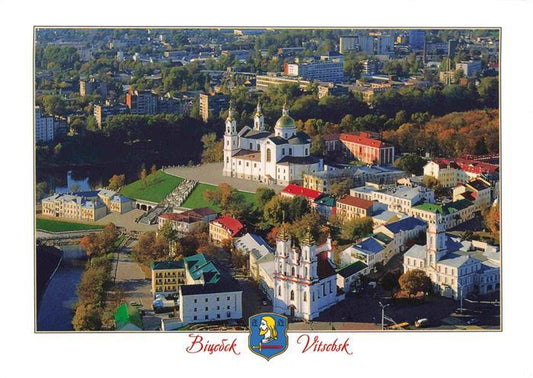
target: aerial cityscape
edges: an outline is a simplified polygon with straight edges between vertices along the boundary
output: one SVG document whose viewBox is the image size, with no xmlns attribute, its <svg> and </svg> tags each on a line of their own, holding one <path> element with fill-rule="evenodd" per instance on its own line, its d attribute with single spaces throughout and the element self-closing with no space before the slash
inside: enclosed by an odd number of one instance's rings
<svg viewBox="0 0 533 378">
<path fill-rule="evenodd" d="M 35 331 L 191 331 L 248 332 L 248 318 L 270 311 L 288 317 L 288 331 L 465 331 L 501 329 L 500 168 L 500 29 L 353 29 L 203 28 L 34 28 L 35 239 Z"/>
</svg>

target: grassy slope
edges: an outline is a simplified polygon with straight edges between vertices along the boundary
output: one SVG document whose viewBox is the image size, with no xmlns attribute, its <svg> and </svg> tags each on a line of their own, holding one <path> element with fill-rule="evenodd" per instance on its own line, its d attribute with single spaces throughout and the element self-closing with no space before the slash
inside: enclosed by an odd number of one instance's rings
<svg viewBox="0 0 533 378">
<path fill-rule="evenodd" d="M 217 211 L 221 211 L 219 207 L 212 204 L 204 199 L 203 194 L 207 189 L 214 190 L 218 187 L 211 185 L 199 183 L 195 188 L 187 199 L 182 206 L 191 209 L 203 207 L 210 207 Z M 252 204 L 257 205 L 255 194 L 246 192 L 241 192 L 247 202 L 254 203 Z"/>
<path fill-rule="evenodd" d="M 102 229 L 104 226 L 78 223 L 74 223 L 68 222 L 36 218 L 36 228 L 39 230 L 54 232 L 69 231 L 73 231 L 93 229 Z"/>
<path fill-rule="evenodd" d="M 147 176 L 146 185 L 139 180 L 127 185 L 121 189 L 120 193 L 125 196 L 131 198 L 155 202 L 159 202 L 165 198 L 177 185 L 183 181 L 183 179 L 178 177 L 166 174 L 162 171 L 158 171 L 154 180 L 150 175 Z"/>
</svg>

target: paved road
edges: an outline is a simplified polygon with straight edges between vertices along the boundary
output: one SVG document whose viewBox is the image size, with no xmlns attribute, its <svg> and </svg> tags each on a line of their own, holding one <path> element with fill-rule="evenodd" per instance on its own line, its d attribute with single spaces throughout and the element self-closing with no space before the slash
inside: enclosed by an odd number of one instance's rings
<svg viewBox="0 0 533 378">
<path fill-rule="evenodd" d="M 138 232 L 157 231 L 157 224 L 151 225 L 144 224 L 133 221 L 141 215 L 145 213 L 145 211 L 137 209 L 134 209 L 124 214 L 112 213 L 108 214 L 104 217 L 95 222 L 102 225 L 105 225 L 109 223 L 113 223 L 117 226 L 126 228 L 129 231 L 140 231 Z"/>
<path fill-rule="evenodd" d="M 222 175 L 223 163 L 210 163 L 191 167 L 183 166 L 166 168 L 164 171 L 169 174 L 187 179 L 197 180 L 201 183 L 216 185 L 222 183 L 226 183 L 239 190 L 249 192 L 255 192 L 258 187 L 267 186 L 265 184 L 254 181 L 247 180 L 224 176 Z M 268 185 L 277 192 L 281 191 L 283 187 L 276 185 Z"/>
<path fill-rule="evenodd" d="M 130 304 L 135 303 L 142 304 L 139 308 L 145 311 L 145 315 L 143 319 L 144 330 L 154 330 L 160 327 L 160 316 L 157 316 L 152 310 L 152 305 L 151 284 L 150 280 L 145 279 L 145 275 L 131 255 L 131 249 L 136 241 L 132 241 L 128 246 L 123 248 L 115 254 L 115 259 L 113 265 L 113 271 L 115 274 L 115 290 L 122 291 L 125 296 L 125 300 Z"/>
</svg>

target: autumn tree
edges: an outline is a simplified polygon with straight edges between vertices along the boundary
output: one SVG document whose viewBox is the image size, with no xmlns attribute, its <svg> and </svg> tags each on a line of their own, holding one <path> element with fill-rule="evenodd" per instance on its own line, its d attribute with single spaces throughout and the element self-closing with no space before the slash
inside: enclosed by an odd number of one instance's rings
<svg viewBox="0 0 533 378">
<path fill-rule="evenodd" d="M 402 291 L 412 295 L 422 292 L 426 293 L 431 291 L 432 287 L 432 283 L 430 279 L 425 272 L 419 269 L 414 269 L 402 274 L 398 281 Z"/>
<path fill-rule="evenodd" d="M 154 181 L 157 175 L 157 168 L 155 164 L 154 163 L 151 167 L 151 180 Z"/>
<path fill-rule="evenodd" d="M 496 233 L 500 232 L 500 209 L 498 205 L 495 205 L 490 208 L 486 214 L 485 218 L 485 222 L 491 231 L 491 232 Z"/>
<path fill-rule="evenodd" d="M 124 174 L 118 175 L 114 174 L 109 180 L 109 183 L 108 188 L 111 190 L 118 191 L 125 183 L 125 176 Z"/>
<path fill-rule="evenodd" d="M 143 166 L 140 172 L 139 177 L 139 178 L 144 185 L 146 186 L 147 172 L 145 167 Z"/>
<path fill-rule="evenodd" d="M 209 133 L 202 136 L 201 141 L 203 145 L 203 150 L 201 159 L 204 164 L 206 163 L 219 162 L 223 160 L 223 140 L 216 141 L 216 133 Z"/>
<path fill-rule="evenodd" d="M 140 263 L 144 264 L 148 264 L 154 261 L 158 261 L 168 257 L 169 251 L 169 246 L 168 241 L 164 238 L 160 238 L 156 237 L 156 233 L 152 231 L 151 232 L 147 232 L 141 235 L 137 243 L 133 247 L 133 253 L 136 258 Z"/>
<path fill-rule="evenodd" d="M 276 195 L 275 191 L 273 189 L 266 187 L 258 187 L 256 191 L 255 196 L 260 210 L 261 209 L 262 210 L 266 204 L 267 203 Z"/>
<path fill-rule="evenodd" d="M 340 237 L 344 240 L 349 242 L 353 242 L 362 237 L 372 232 L 373 227 L 373 223 L 372 218 L 368 217 L 364 217 L 360 218 L 351 219 L 347 220 L 342 224 Z"/>
</svg>

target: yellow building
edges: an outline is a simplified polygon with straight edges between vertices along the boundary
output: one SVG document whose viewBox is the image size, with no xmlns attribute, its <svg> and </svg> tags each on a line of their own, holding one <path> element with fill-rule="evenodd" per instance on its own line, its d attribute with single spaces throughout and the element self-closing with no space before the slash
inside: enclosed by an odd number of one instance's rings
<svg viewBox="0 0 533 378">
<path fill-rule="evenodd" d="M 235 237 L 240 236 L 244 231 L 244 226 L 241 222 L 234 218 L 228 216 L 224 216 L 209 222 L 209 233 L 210 241 L 214 242 L 219 244 L 226 240 L 231 240 Z"/>
<path fill-rule="evenodd" d="M 338 217 L 344 220 L 350 220 L 358 218 L 371 216 L 373 205 L 373 201 L 368 200 L 355 197 L 349 195 L 337 201 L 336 206 L 336 213 Z"/>
<path fill-rule="evenodd" d="M 185 269 L 183 261 L 170 261 L 154 262 L 150 265 L 152 272 L 152 295 L 177 293 L 180 286 L 184 284 L 186 280 L 185 275 Z"/>
</svg>

